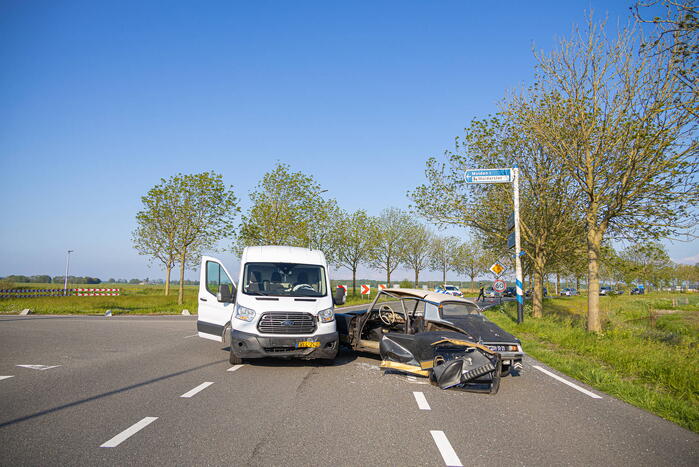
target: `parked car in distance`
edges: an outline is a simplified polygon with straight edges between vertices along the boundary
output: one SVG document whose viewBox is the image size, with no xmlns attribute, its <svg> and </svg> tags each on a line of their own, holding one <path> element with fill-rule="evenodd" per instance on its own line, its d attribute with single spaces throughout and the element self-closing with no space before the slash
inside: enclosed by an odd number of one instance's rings
<svg viewBox="0 0 699 467">
<path fill-rule="evenodd" d="M 529 288 L 525 293 L 526 298 L 527 297 L 531 297 L 532 293 L 533 293 L 533 289 Z M 543 295 L 545 298 L 548 294 L 547 293 L 547 289 L 545 286 L 543 289 Z"/>
<path fill-rule="evenodd" d="M 463 294 L 457 286 L 446 284 L 448 285 L 442 286 L 438 286 L 435 290 L 435 292 L 440 293 L 446 294 L 459 297 L 463 297 Z"/>
<path fill-rule="evenodd" d="M 560 295 L 563 296 L 572 296 L 579 295 L 579 293 L 576 289 L 572 288 L 565 288 L 561 290 Z"/>
<path fill-rule="evenodd" d="M 608 295 L 612 295 L 614 293 L 613 289 L 609 286 L 601 286 L 600 289 L 599 295 L 604 296 Z"/>
<path fill-rule="evenodd" d="M 644 294 L 645 292 L 644 287 L 635 287 L 630 291 L 631 295 L 637 295 Z"/>
<path fill-rule="evenodd" d="M 498 298 L 503 297 L 501 293 L 494 290 L 492 286 L 487 288 L 484 292 L 484 296 L 490 298 Z"/>
<path fill-rule="evenodd" d="M 515 297 L 516 295 L 516 287 L 512 286 L 508 286 L 503 293 L 503 296 L 506 297 Z"/>
</svg>

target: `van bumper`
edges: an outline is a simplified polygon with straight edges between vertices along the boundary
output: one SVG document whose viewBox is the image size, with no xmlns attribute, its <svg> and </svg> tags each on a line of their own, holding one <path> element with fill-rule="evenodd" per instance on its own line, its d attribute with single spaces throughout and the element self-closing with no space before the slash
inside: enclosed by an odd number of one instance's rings
<svg viewBox="0 0 699 467">
<path fill-rule="evenodd" d="M 332 359 L 336 357 L 339 347 L 338 332 L 305 337 L 290 337 L 286 336 L 264 337 L 231 329 L 231 347 L 234 354 L 240 358 L 291 357 L 305 359 Z M 319 342 L 319 346 L 315 348 L 297 348 L 298 342 L 307 341 Z"/>
</svg>

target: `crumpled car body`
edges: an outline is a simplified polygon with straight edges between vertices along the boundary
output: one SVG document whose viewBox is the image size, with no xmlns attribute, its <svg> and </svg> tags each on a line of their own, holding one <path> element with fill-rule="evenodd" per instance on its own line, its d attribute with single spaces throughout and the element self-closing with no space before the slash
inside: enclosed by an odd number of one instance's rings
<svg viewBox="0 0 699 467">
<path fill-rule="evenodd" d="M 380 345 L 381 367 L 400 371 L 430 378 L 431 381 L 442 389 L 452 388 L 466 391 L 496 394 L 499 388 L 501 367 L 501 358 L 499 354 L 479 344 L 464 340 L 460 333 L 431 331 L 410 335 L 390 333 L 383 336 Z"/>
<path fill-rule="evenodd" d="M 336 313 L 337 327 L 341 342 L 355 350 L 377 354 L 382 358 L 381 367 L 430 378 L 432 383 L 444 389 L 456 389 L 494 394 L 498 390 L 501 377 L 509 374 L 512 369 L 520 370 L 523 354 L 520 341 L 485 318 L 477 304 L 470 300 L 417 289 L 385 289 L 378 294 L 368 309 Z"/>
</svg>

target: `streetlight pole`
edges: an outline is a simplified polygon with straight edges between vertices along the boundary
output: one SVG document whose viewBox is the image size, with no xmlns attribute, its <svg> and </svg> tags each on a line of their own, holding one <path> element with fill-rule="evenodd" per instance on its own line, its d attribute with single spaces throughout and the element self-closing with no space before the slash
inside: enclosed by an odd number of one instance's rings
<svg viewBox="0 0 699 467">
<path fill-rule="evenodd" d="M 75 250 L 67 250 L 66 265 L 66 269 L 64 279 L 64 296 L 67 295 L 67 287 L 68 279 L 69 267 L 69 263 L 70 253 L 74 251 Z"/>
<path fill-rule="evenodd" d="M 311 230 L 312 232 L 311 224 L 311 220 L 309 217 L 308 222 L 309 222 L 307 230 L 308 238 L 308 248 L 311 249 L 312 247 L 312 239 Z M 314 193 L 313 194 L 314 197 L 319 195 L 328 191 L 329 190 L 325 189 Z"/>
</svg>

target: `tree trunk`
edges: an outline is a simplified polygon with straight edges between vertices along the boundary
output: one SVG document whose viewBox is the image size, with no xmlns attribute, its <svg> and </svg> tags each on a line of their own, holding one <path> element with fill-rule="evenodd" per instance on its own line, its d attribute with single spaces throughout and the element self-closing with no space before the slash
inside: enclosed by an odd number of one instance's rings
<svg viewBox="0 0 699 467">
<path fill-rule="evenodd" d="M 559 273 L 556 273 L 556 290 L 555 294 L 558 295 L 559 295 L 560 287 L 560 277 Z"/>
<path fill-rule="evenodd" d="M 533 277 L 534 275 L 534 281 L 532 293 L 532 301 L 533 305 L 532 312 L 532 318 L 541 318 L 543 315 L 543 271 L 537 267 L 535 267 Z"/>
<path fill-rule="evenodd" d="M 446 262 L 445 262 L 443 270 L 443 284 L 446 288 L 447 278 L 446 280 L 447 272 L 447 267 Z"/>
<path fill-rule="evenodd" d="M 165 296 L 169 296 L 170 286 L 170 279 L 171 275 L 172 265 L 168 263 L 167 265 L 166 263 L 166 269 L 165 290 Z"/>
<path fill-rule="evenodd" d="M 355 296 L 356 296 L 356 272 L 357 268 L 355 267 L 353 267 L 352 272 L 352 295 Z"/>
<path fill-rule="evenodd" d="M 602 331 L 601 320 L 599 306 L 599 259 L 602 234 L 594 229 L 588 228 L 587 241 L 588 265 L 588 300 L 587 331 L 598 333 Z"/>
<path fill-rule="evenodd" d="M 390 271 L 387 267 L 386 273 L 387 271 L 387 288 L 391 288 L 390 279 Z"/>
<path fill-rule="evenodd" d="M 181 255 L 180 262 L 180 276 L 179 281 L 178 300 L 178 304 L 182 305 L 184 300 L 184 288 L 183 290 L 184 282 L 184 276 L 186 255 L 186 251 Z"/>
</svg>

